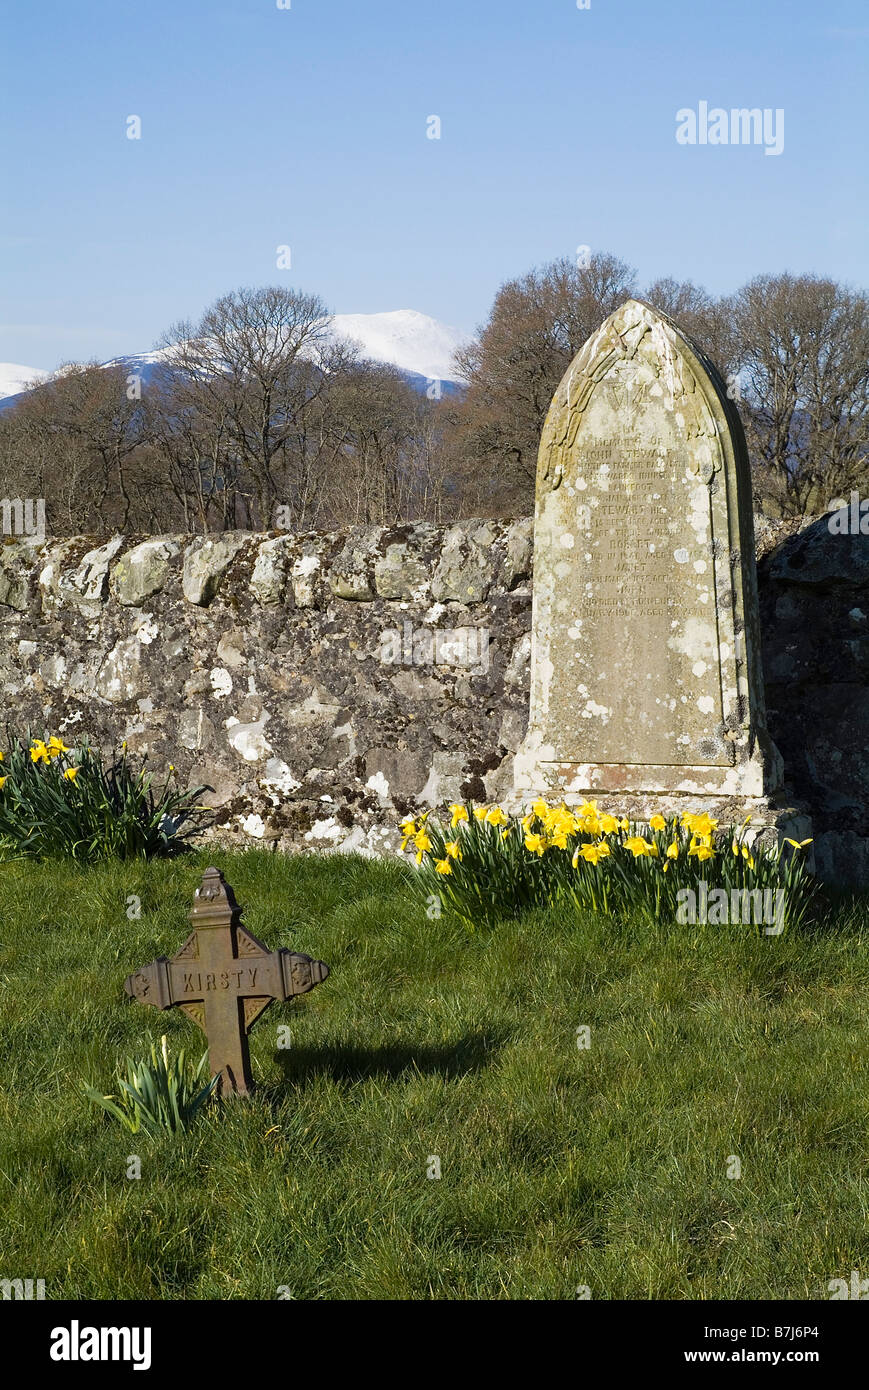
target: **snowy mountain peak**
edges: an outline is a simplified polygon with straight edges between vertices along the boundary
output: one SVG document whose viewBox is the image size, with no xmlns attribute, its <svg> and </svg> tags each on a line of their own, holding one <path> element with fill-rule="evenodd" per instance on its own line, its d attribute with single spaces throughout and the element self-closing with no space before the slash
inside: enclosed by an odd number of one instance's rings
<svg viewBox="0 0 869 1390">
<path fill-rule="evenodd" d="M 393 365 L 402 370 L 430 379 L 458 382 L 461 378 L 453 360 L 455 352 L 464 344 L 464 336 L 456 330 L 419 311 L 405 309 L 371 314 L 336 314 L 331 321 L 332 331 L 336 336 L 354 341 L 360 345 L 363 355 L 376 361 Z"/>
<path fill-rule="evenodd" d="M 50 373 L 36 368 L 13 363 L 0 363 L 0 399 L 22 392 L 38 382 L 44 380 Z"/>
</svg>

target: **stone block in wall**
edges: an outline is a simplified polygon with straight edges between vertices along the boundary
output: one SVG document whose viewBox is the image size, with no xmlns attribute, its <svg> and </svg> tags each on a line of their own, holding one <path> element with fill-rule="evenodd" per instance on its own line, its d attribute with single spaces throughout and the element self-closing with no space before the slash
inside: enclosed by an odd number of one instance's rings
<svg viewBox="0 0 869 1390">
<path fill-rule="evenodd" d="M 0 606 L 9 608 L 22 613 L 27 611 L 34 596 L 33 567 L 35 558 L 33 548 L 23 544 L 0 545 Z"/>
<path fill-rule="evenodd" d="M 374 566 L 375 589 L 378 596 L 386 600 L 424 601 L 429 591 L 429 584 L 436 562 L 435 556 L 440 554 L 440 534 L 434 526 L 423 524 L 394 529 L 383 536 L 381 542 L 381 553 Z"/>
<path fill-rule="evenodd" d="M 50 547 L 44 555 L 42 568 L 39 575 L 43 611 L 46 616 L 52 616 L 65 607 L 71 608 L 90 618 L 99 617 L 107 596 L 109 568 L 112 560 L 123 545 L 123 535 L 116 535 L 103 545 L 81 549 L 86 543 L 84 538 L 78 538 Z"/>
<path fill-rule="evenodd" d="M 846 587 L 865 592 L 869 584 L 869 535 L 836 534 L 830 531 L 825 517 L 811 522 L 781 545 L 770 558 L 768 572 L 773 581 L 810 586 L 835 586 L 840 589 Z"/>
<path fill-rule="evenodd" d="M 455 524 L 446 533 L 440 560 L 432 580 L 431 591 L 435 600 L 442 602 L 456 601 L 465 604 L 485 601 L 494 580 L 495 562 L 490 549 L 496 534 L 491 525 L 474 521 Z"/>
<path fill-rule="evenodd" d="M 145 540 L 120 556 L 112 566 L 109 581 L 109 592 L 121 604 L 127 606 L 140 606 L 149 598 L 163 589 L 169 577 L 172 559 L 180 553 L 180 544 L 168 535 Z"/>
<path fill-rule="evenodd" d="M 287 596 L 288 570 L 291 559 L 291 536 L 283 535 L 265 540 L 258 548 L 250 583 L 251 593 L 262 606 L 282 604 Z"/>
<path fill-rule="evenodd" d="M 295 606 L 300 609 L 311 609 L 319 607 L 323 603 L 326 570 L 324 561 L 328 550 L 328 538 L 306 537 L 296 548 L 290 571 L 290 580 Z"/>
<path fill-rule="evenodd" d="M 329 581 L 330 592 L 334 597 L 357 601 L 370 601 L 375 597 L 374 582 L 374 570 L 379 541 L 385 529 L 381 527 L 354 527 L 349 532 L 345 544 L 330 566 Z"/>
<path fill-rule="evenodd" d="M 227 532 L 193 544 L 185 552 L 183 565 L 182 588 L 185 599 L 195 606 L 207 606 L 215 597 L 223 577 L 232 562 L 249 537 L 245 532 Z"/>
<path fill-rule="evenodd" d="M 507 531 L 504 570 L 505 585 L 509 591 L 521 583 L 530 583 L 533 567 L 533 533 L 534 521 L 532 516 L 520 519 L 511 525 Z"/>
</svg>

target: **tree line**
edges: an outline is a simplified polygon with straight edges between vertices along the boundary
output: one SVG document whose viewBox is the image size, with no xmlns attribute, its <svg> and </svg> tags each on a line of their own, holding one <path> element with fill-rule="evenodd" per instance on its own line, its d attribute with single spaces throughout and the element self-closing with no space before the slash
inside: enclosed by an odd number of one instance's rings
<svg viewBox="0 0 869 1390">
<path fill-rule="evenodd" d="M 719 367 L 746 425 L 756 507 L 775 517 L 814 514 L 869 482 L 869 307 L 865 294 L 818 276 L 763 275 L 731 295 L 715 298 L 691 282 L 661 279 L 643 289 L 629 265 L 600 252 L 581 267 L 563 258 L 501 286 L 485 324 L 457 358 L 456 371 L 467 384 L 464 393 L 421 392 L 397 370 L 365 359 L 357 346 L 334 339 L 326 306 L 317 296 L 285 288 L 240 289 L 219 298 L 197 321 L 172 325 L 145 379 L 124 364 L 68 363 L 0 415 L 0 486 L 7 497 L 44 497 L 51 534 L 340 528 L 358 523 L 392 525 L 413 520 L 447 521 L 471 515 L 512 516 L 532 510 L 537 444 L 557 382 L 582 344 L 627 297 L 640 297 L 671 317 Z"/>
</svg>

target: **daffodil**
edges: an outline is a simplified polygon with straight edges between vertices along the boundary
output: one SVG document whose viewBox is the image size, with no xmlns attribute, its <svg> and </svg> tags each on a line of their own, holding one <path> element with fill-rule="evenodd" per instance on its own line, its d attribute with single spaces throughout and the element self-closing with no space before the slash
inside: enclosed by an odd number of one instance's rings
<svg viewBox="0 0 869 1390">
<path fill-rule="evenodd" d="M 489 808 L 485 806 L 474 808 L 474 817 L 480 821 L 484 821 L 487 817 Z"/>
<path fill-rule="evenodd" d="M 41 762 L 48 764 L 51 760 L 45 743 L 41 740 L 34 740 L 33 744 L 30 750 L 31 761 L 35 764 Z"/>
<path fill-rule="evenodd" d="M 547 848 L 547 841 L 544 836 L 537 834 L 528 834 L 525 838 L 524 843 L 527 850 L 541 857 Z"/>
<path fill-rule="evenodd" d="M 452 874 L 452 868 L 449 859 L 445 859 L 435 861 L 435 868 L 437 873 L 444 875 L 448 875 Z"/>
<path fill-rule="evenodd" d="M 649 824 L 651 828 L 656 831 L 660 831 L 666 829 L 666 820 L 661 814 L 655 814 L 650 819 Z"/>
<path fill-rule="evenodd" d="M 461 861 L 463 856 L 458 841 L 446 842 L 444 847 L 447 857 Z"/>
<path fill-rule="evenodd" d="M 747 845 L 742 845 L 742 856 L 748 863 L 750 868 L 754 870 L 755 864 L 754 859 Z"/>
<path fill-rule="evenodd" d="M 657 846 L 651 843 L 642 837 L 638 836 L 634 836 L 627 839 L 624 843 L 626 848 L 632 852 L 635 858 L 646 857 L 658 857 L 658 851 Z"/>
<path fill-rule="evenodd" d="M 629 822 L 626 817 L 622 817 L 619 823 L 619 826 L 622 831 L 625 831 L 629 829 Z"/>
<path fill-rule="evenodd" d="M 6 776 L 0 776 L 0 791 L 4 785 L 7 778 Z"/>
<path fill-rule="evenodd" d="M 401 823 L 401 833 L 407 838 L 412 837 L 417 831 L 417 824 L 415 819 L 407 819 Z"/>
<path fill-rule="evenodd" d="M 794 840 L 786 837 L 785 842 L 797 849 L 802 849 L 813 842 L 812 838 L 805 839 L 801 842 L 797 842 Z"/>
<path fill-rule="evenodd" d="M 452 804 L 449 808 L 451 815 L 451 826 L 454 830 L 460 821 L 468 821 L 468 813 L 466 807 L 461 804 Z"/>
<path fill-rule="evenodd" d="M 701 862 L 714 857 L 714 851 L 709 845 L 701 843 L 695 843 L 690 847 L 688 853 L 689 857 L 696 857 Z"/>
<path fill-rule="evenodd" d="M 666 853 L 667 858 L 673 860 L 678 859 L 680 847 L 678 840 L 674 839 L 667 848 Z"/>
<path fill-rule="evenodd" d="M 4 752 L 0 750 L 0 762 L 4 761 L 5 756 Z"/>
<path fill-rule="evenodd" d="M 616 832 L 619 828 L 619 822 L 615 817 L 609 814 L 605 814 L 600 817 L 600 825 L 602 834 L 611 834 Z"/>
<path fill-rule="evenodd" d="M 425 830 L 421 829 L 413 838 L 417 849 L 421 854 L 431 849 L 432 843 Z"/>
<path fill-rule="evenodd" d="M 609 847 L 603 840 L 593 844 L 584 845 L 580 847 L 578 852 L 580 857 L 589 862 L 596 865 L 601 859 L 612 854 Z"/>
<path fill-rule="evenodd" d="M 497 826 L 506 824 L 508 819 L 500 806 L 494 806 L 488 810 L 485 817 L 486 823 Z"/>
<path fill-rule="evenodd" d="M 596 803 L 585 801 L 578 809 L 575 816 L 577 828 L 589 834 L 601 834 L 601 819 Z"/>
<path fill-rule="evenodd" d="M 547 803 L 543 800 L 539 798 L 532 803 L 531 811 L 535 815 L 542 818 L 548 810 Z"/>
<path fill-rule="evenodd" d="M 77 777 L 80 769 L 77 767 L 70 767 L 65 770 L 63 774 L 64 778 L 72 783 L 75 783 Z"/>
<path fill-rule="evenodd" d="M 710 817 L 707 812 L 701 814 L 691 813 L 684 813 L 681 818 L 684 825 L 698 837 L 704 837 L 712 834 L 718 826 L 718 821 Z"/>
</svg>

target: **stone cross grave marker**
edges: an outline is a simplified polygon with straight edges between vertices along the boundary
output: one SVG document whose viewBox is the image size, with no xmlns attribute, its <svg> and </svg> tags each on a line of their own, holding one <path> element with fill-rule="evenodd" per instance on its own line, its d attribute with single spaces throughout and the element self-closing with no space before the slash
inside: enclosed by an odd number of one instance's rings
<svg viewBox="0 0 869 1390">
<path fill-rule="evenodd" d="M 536 492 L 531 691 L 529 728 L 515 763 L 515 793 L 578 800 L 607 793 L 631 814 L 676 811 L 688 805 L 716 806 L 725 821 L 743 808 L 769 824 L 777 819 L 772 797 L 781 786 L 782 760 L 766 733 L 748 460 L 739 416 L 716 369 L 668 319 L 640 301 L 628 300 L 580 350 L 558 387 L 541 436 Z"/>
<path fill-rule="evenodd" d="M 190 917 L 194 928 L 174 958 L 160 957 L 127 977 L 124 989 L 131 998 L 164 1010 L 178 1006 L 207 1034 L 211 1075 L 220 1074 L 220 1091 L 246 1094 L 253 1088 L 247 1035 L 252 1025 L 273 1000 L 284 1000 L 310 991 L 330 974 L 325 963 L 282 947 L 272 952 L 241 923 L 241 912 L 231 888 L 217 869 L 209 866 L 197 891 Z"/>
</svg>

